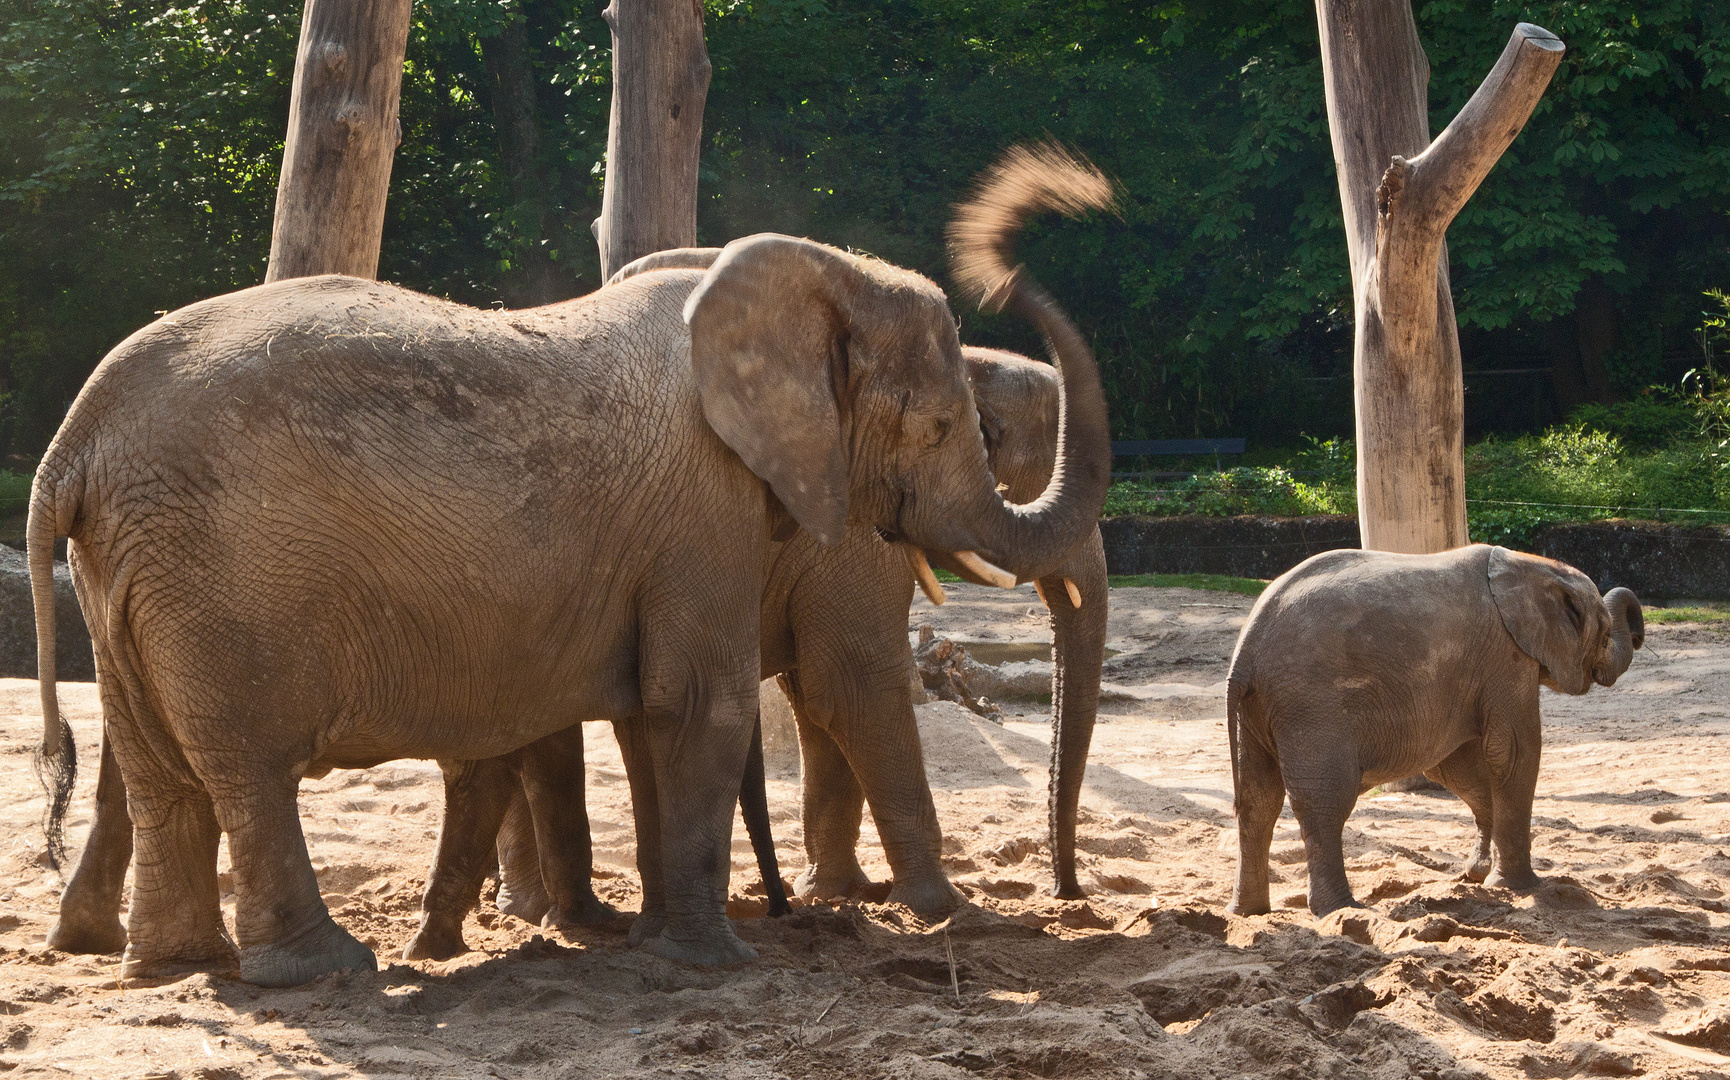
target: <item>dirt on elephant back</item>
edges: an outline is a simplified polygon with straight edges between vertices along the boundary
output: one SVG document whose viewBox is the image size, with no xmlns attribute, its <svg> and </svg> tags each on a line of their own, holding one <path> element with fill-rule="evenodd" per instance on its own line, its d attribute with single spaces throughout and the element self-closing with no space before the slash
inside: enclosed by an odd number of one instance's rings
<svg viewBox="0 0 1730 1080">
<path fill-rule="evenodd" d="M 392 961 L 412 933 L 443 794 L 432 763 L 398 762 L 303 784 L 302 819 L 327 902 L 339 921 L 378 950 L 384 971 L 335 974 L 294 990 L 265 990 L 204 974 L 153 984 L 117 983 L 118 957 L 67 956 L 44 948 L 59 883 L 41 864 L 40 795 L 29 764 L 40 723 L 34 682 L 0 681 L 0 1074 L 228 1080 L 261 1077 L 1415 1077 L 1730 1076 L 1730 639 L 1700 626 L 1657 626 L 1619 686 L 1574 699 L 1545 694 L 1546 742 L 1534 827 L 1534 862 L 1549 884 L 1531 896 L 1457 881 L 1471 835 L 1469 814 L 1450 795 L 1374 794 L 1362 800 L 1345 833 L 1352 886 L 1369 908 L 1314 920 L 1303 908 L 1304 870 L 1296 824 L 1285 818 L 1274 842 L 1275 914 L 1245 919 L 1225 915 L 1236 851 L 1222 703 L 1227 657 L 1250 601 L 1221 592 L 1115 589 L 1105 712 L 1096 736 L 1080 831 L 1085 902 L 1047 899 L 1045 772 L 1049 731 L 1037 701 L 1009 703 L 1001 726 L 946 702 L 919 709 L 949 869 L 972 903 L 937 927 L 870 900 L 805 906 L 784 920 L 759 918 L 758 877 L 741 827 L 734 831 L 733 913 L 761 960 L 726 970 L 698 970 L 628 949 L 619 932 L 556 940 L 484 903 L 464 929 L 474 952 L 446 963 Z M 918 602 L 908 624 L 969 642 L 982 660 L 1036 665 L 1048 634 L 1032 594 L 957 587 L 943 610 Z M 638 902 L 626 784 L 609 728 L 590 726 L 590 790 L 600 894 L 626 909 Z M 63 684 L 83 763 L 71 842 L 87 828 L 99 723 L 93 686 Z M 803 867 L 796 778 L 783 767 L 769 791 L 786 877 Z M 861 860 L 875 879 L 888 874 L 868 818 Z"/>
</svg>

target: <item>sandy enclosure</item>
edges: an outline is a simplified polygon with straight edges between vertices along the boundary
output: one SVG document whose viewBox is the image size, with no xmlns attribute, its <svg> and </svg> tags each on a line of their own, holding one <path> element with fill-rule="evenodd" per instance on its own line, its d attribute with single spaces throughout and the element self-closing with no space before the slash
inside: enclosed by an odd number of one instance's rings
<svg viewBox="0 0 1730 1080">
<path fill-rule="evenodd" d="M 1114 589 L 1107 691 L 1084 798 L 1080 843 L 1086 902 L 1047 899 L 1045 769 L 1050 729 L 1037 702 L 1010 703 L 1001 726 L 945 702 L 919 709 L 950 872 L 973 902 L 940 927 L 923 926 L 906 910 L 866 901 L 804 907 L 785 920 L 757 918 L 759 882 L 742 827 L 734 830 L 734 912 L 762 960 L 729 970 L 696 970 L 628 949 L 616 931 L 557 941 L 483 903 L 464 928 L 474 952 L 447 963 L 392 963 L 411 933 L 441 811 L 442 786 L 431 762 L 398 762 L 303 784 L 302 821 L 329 907 L 390 966 L 375 974 L 338 974 L 294 990 L 263 990 L 204 974 L 156 985 L 116 985 L 117 957 L 73 957 L 44 949 L 59 885 L 41 866 L 41 796 L 28 763 L 41 726 L 33 681 L 0 681 L 0 1073 L 104 1078 L 421 1077 L 1415 1077 L 1730 1076 L 1730 639 L 1697 626 L 1655 627 L 1620 685 L 1573 700 L 1545 693 L 1546 743 L 1534 825 L 1534 862 L 1550 883 L 1532 897 L 1456 881 L 1471 840 L 1470 814 L 1452 796 L 1377 794 L 1361 800 L 1346 837 L 1352 886 L 1370 908 L 1315 920 L 1303 909 L 1304 871 L 1297 829 L 1288 816 L 1274 840 L 1274 915 L 1226 917 L 1235 850 L 1222 696 L 1230 648 L 1251 601 L 1234 595 L 1183 590 Z M 941 611 L 918 601 L 909 622 L 1020 659 L 1050 635 L 1030 588 L 1007 593 L 959 585 Z M 638 903 L 627 787 L 608 726 L 589 726 L 589 779 L 600 894 L 627 909 Z M 83 762 L 71 842 L 87 830 L 99 725 L 93 685 L 62 684 Z M 782 764 L 769 791 L 785 877 L 803 867 L 796 775 Z M 874 878 L 888 875 L 868 820 L 861 859 Z"/>
</svg>

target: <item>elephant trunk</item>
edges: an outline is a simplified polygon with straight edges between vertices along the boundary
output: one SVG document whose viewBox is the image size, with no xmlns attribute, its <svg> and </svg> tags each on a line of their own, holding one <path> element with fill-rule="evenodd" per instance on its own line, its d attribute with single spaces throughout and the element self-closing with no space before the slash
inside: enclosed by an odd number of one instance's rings
<svg viewBox="0 0 1730 1080">
<path fill-rule="evenodd" d="M 1032 322 L 1045 337 L 1062 380 L 1056 464 L 1045 491 L 1031 503 L 1015 506 L 987 487 L 982 504 L 968 521 L 983 558 L 1013 574 L 1019 581 L 1036 580 L 1054 572 L 1097 523 L 1109 483 L 1110 452 L 1107 410 L 1091 348 L 1053 299 L 1020 270 L 1014 276 L 1008 307 Z"/>
<path fill-rule="evenodd" d="M 1055 896 L 1071 900 L 1085 895 L 1076 877 L 1075 848 L 1079 800 L 1098 707 L 1107 617 L 1107 577 L 1102 538 L 1096 528 L 1090 540 L 1077 547 L 1059 571 L 1039 582 L 1041 592 L 1051 606 L 1053 632 L 1052 751 L 1049 779 L 1049 820 Z"/>
<path fill-rule="evenodd" d="M 1601 664 L 1594 673 L 1595 680 L 1602 686 L 1612 686 L 1631 664 L 1633 652 L 1642 646 L 1644 637 L 1643 613 L 1637 597 L 1629 589 L 1618 587 L 1610 591 L 1603 599 L 1611 617 L 1610 641 Z"/>
</svg>

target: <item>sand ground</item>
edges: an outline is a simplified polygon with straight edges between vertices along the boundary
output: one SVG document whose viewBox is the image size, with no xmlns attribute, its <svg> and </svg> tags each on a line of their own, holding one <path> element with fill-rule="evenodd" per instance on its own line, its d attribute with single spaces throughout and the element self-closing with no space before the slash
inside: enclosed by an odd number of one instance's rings
<svg viewBox="0 0 1730 1080">
<path fill-rule="evenodd" d="M 392 961 L 411 934 L 440 816 L 442 786 L 431 762 L 399 762 L 304 783 L 301 820 L 334 917 L 378 949 L 384 971 L 333 975 L 296 990 L 264 990 L 205 974 L 155 985 L 117 984 L 118 957 L 66 956 L 43 947 L 59 884 L 41 865 L 40 794 L 28 763 L 40 723 L 34 682 L 0 681 L 0 1074 L 105 1078 L 422 1077 L 1417 1077 L 1730 1076 L 1730 637 L 1695 625 L 1657 626 L 1621 684 L 1577 699 L 1545 694 L 1546 744 L 1534 824 L 1535 863 L 1550 884 L 1530 897 L 1456 880 L 1472 834 L 1468 812 L 1451 796 L 1376 793 L 1362 800 L 1346 831 L 1351 883 L 1370 908 L 1314 920 L 1303 908 L 1304 866 L 1295 822 L 1283 820 L 1274 844 L 1276 913 L 1258 918 L 1225 916 L 1236 850 L 1222 700 L 1229 650 L 1251 601 L 1230 594 L 1158 589 L 1114 589 L 1107 693 L 1085 790 L 1080 842 L 1086 902 L 1047 899 L 1045 775 L 1049 729 L 1036 702 L 1011 703 L 1000 726 L 944 702 L 920 707 L 922 732 L 951 874 L 973 901 L 944 925 L 922 926 L 907 910 L 868 902 L 807 906 L 782 921 L 754 917 L 759 879 L 741 828 L 734 830 L 734 911 L 762 959 L 728 970 L 696 970 L 628 949 L 617 932 L 557 941 L 483 903 L 465 928 L 474 952 L 443 964 Z M 958 585 L 942 610 L 918 601 L 909 620 L 1016 660 L 1050 637 L 1030 589 L 1006 593 Z M 627 788 L 608 727 L 589 726 L 589 792 L 601 895 L 628 909 L 637 899 Z M 87 828 L 99 725 L 93 686 L 62 684 L 84 764 L 73 814 L 73 846 Z M 795 773 L 778 768 L 769 791 L 785 877 L 804 865 Z M 876 879 L 888 874 L 868 820 L 861 861 Z"/>
</svg>

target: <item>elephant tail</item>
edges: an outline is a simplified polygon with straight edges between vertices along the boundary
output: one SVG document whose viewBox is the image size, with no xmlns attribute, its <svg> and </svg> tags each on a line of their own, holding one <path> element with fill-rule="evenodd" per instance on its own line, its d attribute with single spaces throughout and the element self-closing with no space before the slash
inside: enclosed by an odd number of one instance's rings
<svg viewBox="0 0 1730 1080">
<path fill-rule="evenodd" d="M 947 233 L 953 271 L 965 294 L 979 297 L 982 309 L 1000 310 L 1024 275 L 1011 265 L 1013 241 L 1029 218 L 1051 210 L 1074 218 L 1089 210 L 1110 210 L 1116 205 L 1115 185 L 1096 167 L 1053 141 L 1013 147 L 982 176 L 973 196 L 957 208 Z"/>
<path fill-rule="evenodd" d="M 38 675 L 44 726 L 43 742 L 35 757 L 35 770 L 47 796 L 43 827 L 50 866 L 58 871 L 65 863 L 64 819 L 76 777 L 76 750 L 70 725 L 60 715 L 56 682 L 56 604 L 53 562 L 55 541 L 68 530 L 63 529 L 52 454 L 38 469 L 33 482 L 26 537 L 38 651 Z"/>
</svg>

